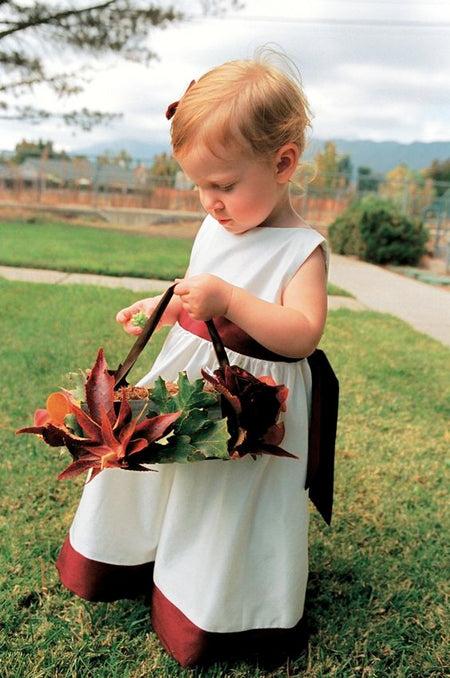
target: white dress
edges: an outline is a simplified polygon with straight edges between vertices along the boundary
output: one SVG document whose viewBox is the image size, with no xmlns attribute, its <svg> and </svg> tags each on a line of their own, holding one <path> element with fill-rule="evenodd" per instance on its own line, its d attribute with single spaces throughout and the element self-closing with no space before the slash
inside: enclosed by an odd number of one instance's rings
<svg viewBox="0 0 450 678">
<path fill-rule="evenodd" d="M 90 560 L 121 566 L 131 566 L 154 562 L 154 584 L 164 596 L 196 626 L 207 632 L 220 633 L 238 632 L 253 629 L 291 629 L 302 618 L 308 569 L 308 493 L 304 490 L 306 470 L 311 374 L 306 360 L 269 362 L 228 351 L 230 364 L 238 364 L 255 376 L 270 375 L 278 383 L 289 387 L 287 411 L 282 415 L 286 431 L 281 447 L 296 455 L 297 459 L 264 456 L 227 461 L 213 460 L 188 464 L 158 465 L 156 473 L 141 473 L 112 469 L 104 471 L 86 486 L 70 531 L 70 543 L 73 550 Z M 228 233 L 212 217 L 206 217 L 194 244 L 189 267 L 190 275 L 211 272 L 269 302 L 279 303 L 284 289 L 300 266 L 319 245 L 327 250 L 323 236 L 309 228 L 256 228 L 240 235 Z M 211 342 L 190 333 L 177 324 L 171 330 L 162 349 L 151 370 L 141 381 L 141 385 L 151 384 L 159 376 L 173 381 L 185 369 L 190 379 L 199 379 L 201 366 L 218 367 Z"/>
</svg>

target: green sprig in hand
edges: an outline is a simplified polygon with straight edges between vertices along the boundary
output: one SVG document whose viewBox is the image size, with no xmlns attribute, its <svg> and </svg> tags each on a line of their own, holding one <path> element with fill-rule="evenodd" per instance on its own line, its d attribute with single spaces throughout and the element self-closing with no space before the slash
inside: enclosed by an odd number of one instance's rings
<svg viewBox="0 0 450 678">
<path fill-rule="evenodd" d="M 148 319 L 148 317 L 143 311 L 139 311 L 133 315 L 131 319 L 131 323 L 135 326 L 141 328 L 139 329 L 143 329 Z"/>
</svg>

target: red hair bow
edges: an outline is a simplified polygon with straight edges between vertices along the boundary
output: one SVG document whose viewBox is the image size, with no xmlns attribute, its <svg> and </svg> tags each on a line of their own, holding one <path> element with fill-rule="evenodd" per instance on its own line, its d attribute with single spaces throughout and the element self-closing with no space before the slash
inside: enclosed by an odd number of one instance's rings
<svg viewBox="0 0 450 678">
<path fill-rule="evenodd" d="M 167 120 L 170 120 L 174 115 L 177 109 L 179 104 L 179 100 L 174 102 L 169 105 L 166 111 L 166 116 Z M 195 84 L 195 80 L 192 80 L 185 92 L 184 94 Z"/>
</svg>

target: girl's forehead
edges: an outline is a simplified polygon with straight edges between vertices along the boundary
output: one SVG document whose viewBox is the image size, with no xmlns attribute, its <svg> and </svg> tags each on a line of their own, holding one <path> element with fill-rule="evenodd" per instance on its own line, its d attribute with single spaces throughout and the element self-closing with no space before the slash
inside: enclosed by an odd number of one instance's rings
<svg viewBox="0 0 450 678">
<path fill-rule="evenodd" d="M 243 155 L 241 151 L 232 147 L 227 147 L 220 144 L 215 144 L 214 147 L 200 141 L 190 145 L 185 151 L 182 150 L 178 155 L 180 162 L 186 161 L 191 162 L 202 161 L 206 160 L 211 163 L 224 164 L 233 164 L 243 160 Z"/>
<path fill-rule="evenodd" d="M 186 171 L 204 176 L 234 172 L 245 166 L 246 160 L 242 153 L 238 153 L 222 148 L 211 149 L 205 145 L 196 144 L 187 151 L 178 155 L 177 158 L 180 164 Z"/>
</svg>

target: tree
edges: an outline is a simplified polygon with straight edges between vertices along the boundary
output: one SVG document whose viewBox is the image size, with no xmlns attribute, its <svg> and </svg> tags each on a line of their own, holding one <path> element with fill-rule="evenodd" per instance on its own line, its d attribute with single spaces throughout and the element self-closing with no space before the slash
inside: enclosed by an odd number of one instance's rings
<svg viewBox="0 0 450 678">
<path fill-rule="evenodd" d="M 435 182 L 436 195 L 439 197 L 443 195 L 449 187 L 450 181 L 450 158 L 442 161 L 434 160 L 429 167 L 425 171 L 426 176 Z"/>
<path fill-rule="evenodd" d="M 357 171 L 357 193 L 377 192 L 380 181 L 380 179 L 373 171 L 370 167 L 360 166 Z"/>
<path fill-rule="evenodd" d="M 350 185 L 353 168 L 351 160 L 350 155 L 346 154 L 338 157 L 337 168 L 337 172 L 339 176 L 339 186 L 347 188 Z"/>
<path fill-rule="evenodd" d="M 160 153 L 155 156 L 154 160 L 152 165 L 151 172 L 154 176 L 167 177 L 174 177 L 180 169 L 180 167 L 176 159 L 169 154 L 165 153 Z"/>
<path fill-rule="evenodd" d="M 52 70 L 52 62 L 62 55 L 82 55 L 95 59 L 101 56 L 115 55 L 121 58 L 146 64 L 156 56 L 145 44 L 152 29 L 158 27 L 163 28 L 172 22 L 181 21 L 185 15 L 171 7 L 163 8 L 158 0 L 150 4 L 144 0 L 59 0 L 44 3 L 39 0 L 0 0 L 0 119 L 20 119 L 36 123 L 57 115 L 53 112 L 33 106 L 23 106 L 11 102 L 27 92 L 35 93 L 44 84 L 60 97 L 77 95 L 82 90 L 88 70 L 85 64 L 78 70 Z M 84 109 L 71 111 L 59 116 L 67 123 L 88 130 L 97 124 L 109 121 L 118 116 L 104 112 Z M 238 0 L 200 0 L 204 12 L 219 12 L 227 5 L 238 7 Z"/>
<path fill-rule="evenodd" d="M 20 143 L 16 144 L 14 155 L 12 159 L 15 163 L 20 164 L 28 158 L 41 158 L 45 157 L 47 159 L 67 159 L 68 155 L 64 151 L 58 152 L 54 150 L 52 141 L 45 141 L 40 140 L 37 142 L 29 142 L 23 139 Z"/>
<path fill-rule="evenodd" d="M 331 141 L 327 141 L 324 145 L 323 150 L 317 153 L 315 157 L 315 161 L 318 172 L 323 177 L 324 187 L 331 187 L 333 176 L 337 173 L 338 163 L 338 153 L 335 144 Z"/>
<path fill-rule="evenodd" d="M 312 183 L 314 187 L 331 191 L 339 189 L 347 188 L 350 182 L 352 170 L 351 160 L 349 154 L 339 156 L 336 146 L 333 141 L 327 141 L 324 145 L 323 150 L 316 154 L 315 159 L 315 163 L 317 170 L 317 176 Z"/>
<path fill-rule="evenodd" d="M 132 158 L 124 148 L 116 154 L 110 151 L 106 151 L 101 155 L 97 156 L 97 163 L 100 165 L 112 165 L 122 167 L 129 169 L 132 163 Z"/>
<path fill-rule="evenodd" d="M 431 187 L 426 181 L 424 174 L 420 171 L 411 169 L 404 163 L 400 164 L 385 174 L 385 179 L 380 185 L 379 193 L 382 198 L 392 200 L 407 214 L 420 214 L 425 205 L 429 203 L 431 198 Z"/>
</svg>

